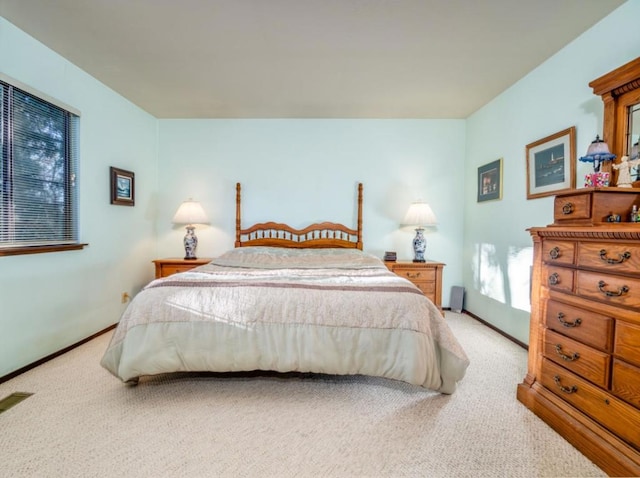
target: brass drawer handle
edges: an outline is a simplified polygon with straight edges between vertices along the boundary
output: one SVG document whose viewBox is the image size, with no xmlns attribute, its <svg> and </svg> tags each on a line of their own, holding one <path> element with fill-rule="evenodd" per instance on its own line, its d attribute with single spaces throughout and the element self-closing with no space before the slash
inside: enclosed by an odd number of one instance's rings
<svg viewBox="0 0 640 478">
<path fill-rule="evenodd" d="M 569 202 L 567 203 L 565 203 L 562 208 L 562 212 L 564 215 L 568 215 L 572 213 L 574 211 L 574 207 L 573 203 Z"/>
<path fill-rule="evenodd" d="M 406 275 L 409 279 L 418 279 L 420 277 L 421 273 L 419 272 L 415 274 L 411 274 L 410 272 L 407 272 Z"/>
<path fill-rule="evenodd" d="M 558 321 L 565 327 L 569 328 L 578 327 L 582 322 L 581 318 L 577 318 L 574 322 L 568 322 L 564 320 L 565 314 L 561 312 L 560 311 L 557 315 L 557 317 Z"/>
<path fill-rule="evenodd" d="M 598 288 L 602 293 L 608 297 L 618 297 L 629 292 L 629 287 L 625 285 L 621 287 L 619 287 L 617 292 L 603 289 L 606 285 L 606 283 L 602 280 L 598 282 Z"/>
<path fill-rule="evenodd" d="M 558 285 L 560 282 L 560 278 L 558 274 L 556 273 L 552 273 L 548 278 L 548 284 L 553 286 L 554 285 Z"/>
<path fill-rule="evenodd" d="M 631 253 L 628 251 L 626 251 L 622 254 L 618 254 L 618 259 L 609 258 L 605 257 L 607 256 L 607 252 L 605 249 L 601 249 L 599 253 L 601 260 L 607 263 L 608 264 L 619 264 L 631 258 Z"/>
<path fill-rule="evenodd" d="M 561 380 L 559 376 L 555 374 L 554 379 L 554 381 L 556 384 L 560 389 L 562 391 L 565 393 L 570 394 L 574 393 L 578 391 L 577 387 L 574 385 L 569 388 L 570 387 L 565 387 L 561 385 Z"/>
<path fill-rule="evenodd" d="M 556 353 L 565 361 L 571 362 L 577 360 L 581 356 L 577 352 L 570 355 L 567 355 L 562 352 L 562 345 L 560 344 L 556 344 L 555 347 Z"/>
<path fill-rule="evenodd" d="M 561 252 L 559 248 L 559 247 L 556 246 L 549 251 L 549 255 L 551 259 L 557 259 L 561 256 Z"/>
</svg>

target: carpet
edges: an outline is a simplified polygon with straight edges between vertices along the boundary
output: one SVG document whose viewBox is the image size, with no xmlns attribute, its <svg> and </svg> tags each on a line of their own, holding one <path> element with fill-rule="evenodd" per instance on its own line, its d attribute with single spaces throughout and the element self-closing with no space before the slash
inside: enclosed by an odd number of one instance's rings
<svg viewBox="0 0 640 478">
<path fill-rule="evenodd" d="M 607 476 L 584 456 L 516 400 L 516 387 L 526 373 L 526 351 L 467 315 L 447 312 L 445 317 L 472 361 L 455 394 L 447 396 L 391 380 L 359 376 L 335 376 L 304 374 L 177 374 L 143 378 L 137 387 L 125 386 L 98 365 L 112 332 L 103 335 L 55 359 L 0 385 L 0 398 L 17 391 L 34 394 L 0 415 L 0 476 L 7 477 L 273 477 L 576 477 Z"/>
</svg>

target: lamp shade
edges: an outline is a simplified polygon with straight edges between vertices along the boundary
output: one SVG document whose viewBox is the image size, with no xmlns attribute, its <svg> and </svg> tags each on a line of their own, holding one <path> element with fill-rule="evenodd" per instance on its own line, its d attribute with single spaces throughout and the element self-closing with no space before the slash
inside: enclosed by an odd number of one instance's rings
<svg viewBox="0 0 640 478">
<path fill-rule="evenodd" d="M 435 225 L 437 221 L 436 217 L 429 205 L 421 200 L 418 200 L 410 205 L 402 223 L 403 225 L 420 227 L 424 226 Z"/>
<path fill-rule="evenodd" d="M 580 162 L 589 162 L 593 163 L 594 171 L 598 172 L 601 161 L 609 161 L 615 159 L 616 155 L 612 154 L 609 150 L 607 143 L 600 139 L 598 134 L 595 140 L 590 144 L 586 155 L 579 158 Z"/>
<path fill-rule="evenodd" d="M 190 225 L 195 224 L 208 224 L 208 218 L 200 202 L 194 200 L 190 198 L 181 204 L 175 214 L 172 220 L 173 224 L 186 224 Z"/>
</svg>

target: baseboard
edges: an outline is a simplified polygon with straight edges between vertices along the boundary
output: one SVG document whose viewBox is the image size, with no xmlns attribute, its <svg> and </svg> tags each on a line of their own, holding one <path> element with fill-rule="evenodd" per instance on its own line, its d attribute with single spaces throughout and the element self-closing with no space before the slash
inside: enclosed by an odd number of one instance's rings
<svg viewBox="0 0 640 478">
<path fill-rule="evenodd" d="M 487 322 L 476 315 L 472 313 L 465 309 L 461 312 L 471 317 L 480 322 L 484 325 L 499 333 L 501 335 L 518 345 L 528 351 L 528 345 L 522 342 L 506 333 L 502 330 Z"/>
<path fill-rule="evenodd" d="M 51 354 L 39 360 L 19 369 L 4 376 L 0 377 L 0 384 L 12 379 L 18 376 L 63 354 L 90 341 L 99 336 L 115 328 L 117 324 L 114 324 L 80 341 Z"/>
</svg>

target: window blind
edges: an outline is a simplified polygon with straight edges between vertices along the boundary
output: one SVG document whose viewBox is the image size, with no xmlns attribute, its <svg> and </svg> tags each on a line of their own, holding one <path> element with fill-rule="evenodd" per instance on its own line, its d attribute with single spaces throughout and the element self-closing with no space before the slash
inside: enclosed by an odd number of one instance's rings
<svg viewBox="0 0 640 478">
<path fill-rule="evenodd" d="M 5 82 L 0 82 L 0 90 L 2 109 L 0 115 L 2 130 L 1 134 L 0 189 L 0 248 L 78 244 L 78 202 L 77 185 L 79 117 L 73 113 Z"/>
</svg>

